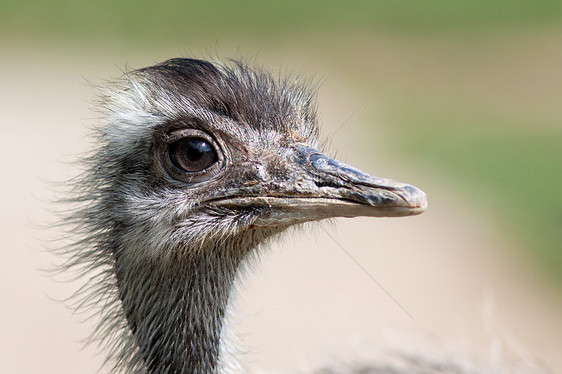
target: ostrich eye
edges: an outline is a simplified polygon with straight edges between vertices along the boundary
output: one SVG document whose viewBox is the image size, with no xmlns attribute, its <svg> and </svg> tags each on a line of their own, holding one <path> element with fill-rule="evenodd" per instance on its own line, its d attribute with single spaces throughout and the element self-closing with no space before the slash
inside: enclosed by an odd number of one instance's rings
<svg viewBox="0 0 562 374">
<path fill-rule="evenodd" d="M 218 161 L 218 156 L 213 146 L 205 139 L 197 137 L 187 137 L 170 144 L 169 149 L 169 155 L 171 163 L 176 167 L 185 172 L 198 172 L 209 168 Z"/>
<path fill-rule="evenodd" d="M 224 169 L 225 161 L 225 155 L 219 142 L 205 132 L 197 129 L 189 128 L 184 128 L 171 131 L 167 133 L 157 135 L 155 139 L 155 155 L 159 161 L 162 168 L 172 179 L 192 185 L 207 181 L 215 176 Z"/>
</svg>

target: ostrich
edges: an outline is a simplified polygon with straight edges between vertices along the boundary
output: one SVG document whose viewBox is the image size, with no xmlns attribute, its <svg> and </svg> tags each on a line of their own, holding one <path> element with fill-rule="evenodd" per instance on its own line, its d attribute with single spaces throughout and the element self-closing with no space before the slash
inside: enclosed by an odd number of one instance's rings
<svg viewBox="0 0 562 374">
<path fill-rule="evenodd" d="M 81 291 L 81 309 L 98 308 L 100 322 L 92 337 L 108 347 L 107 361 L 113 373 L 180 374 L 218 374 L 239 372 L 226 324 L 233 285 L 241 272 L 264 243 L 293 225 L 335 217 L 377 216 L 405 216 L 422 213 L 426 207 L 426 195 L 416 187 L 388 179 L 371 176 L 328 156 L 320 150 L 313 96 L 306 87 L 288 79 L 279 79 L 239 62 L 215 63 L 194 59 L 178 58 L 127 73 L 101 95 L 103 125 L 96 129 L 96 149 L 83 159 L 84 172 L 73 181 L 73 190 L 68 202 L 72 208 L 64 220 L 72 239 L 65 251 L 72 255 L 65 266 L 78 270 L 87 280 Z"/>
</svg>

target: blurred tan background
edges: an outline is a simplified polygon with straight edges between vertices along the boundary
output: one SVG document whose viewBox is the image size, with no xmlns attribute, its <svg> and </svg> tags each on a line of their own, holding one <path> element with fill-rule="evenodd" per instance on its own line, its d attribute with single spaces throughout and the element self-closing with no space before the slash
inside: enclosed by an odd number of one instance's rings
<svg viewBox="0 0 562 374">
<path fill-rule="evenodd" d="M 319 81 L 318 101 L 322 129 L 338 157 L 370 173 L 411 183 L 427 191 L 430 206 L 424 215 L 400 219 L 343 219 L 289 233 L 264 256 L 262 263 L 240 288 L 236 329 L 246 351 L 241 360 L 252 372 L 299 372 L 334 360 L 373 361 L 396 349 L 442 355 L 461 354 L 491 368 L 522 359 L 533 363 L 535 371 L 562 372 L 562 153 L 562 4 L 556 1 L 475 1 L 460 5 L 448 1 L 375 3 L 326 1 L 234 2 L 81 2 L 1 0 L 0 5 L 0 114 L 3 137 L 1 156 L 3 174 L 1 228 L 4 247 L 0 270 L 0 373 L 96 373 L 104 358 L 95 346 L 81 347 L 93 324 L 58 303 L 79 287 L 80 282 L 59 282 L 47 271 L 59 260 L 46 250 L 58 232 L 41 228 L 55 220 L 53 182 L 64 181 L 75 173 L 71 162 L 88 147 L 87 126 L 94 123 L 95 90 L 90 86 L 119 75 L 123 69 L 140 67 L 173 57 L 245 58 L 271 70 L 298 74 Z M 339 247 L 344 247 L 385 289 L 376 284 Z"/>
</svg>

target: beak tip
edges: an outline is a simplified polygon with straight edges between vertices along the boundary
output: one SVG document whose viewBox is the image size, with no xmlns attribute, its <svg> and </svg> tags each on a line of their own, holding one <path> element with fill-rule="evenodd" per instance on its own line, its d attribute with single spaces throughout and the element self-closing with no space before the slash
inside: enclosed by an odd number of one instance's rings
<svg viewBox="0 0 562 374">
<path fill-rule="evenodd" d="M 408 194 L 406 200 L 411 207 L 415 209 L 415 214 L 419 214 L 426 210 L 427 206 L 427 196 L 425 192 L 414 186 L 408 185 L 404 189 Z"/>
</svg>

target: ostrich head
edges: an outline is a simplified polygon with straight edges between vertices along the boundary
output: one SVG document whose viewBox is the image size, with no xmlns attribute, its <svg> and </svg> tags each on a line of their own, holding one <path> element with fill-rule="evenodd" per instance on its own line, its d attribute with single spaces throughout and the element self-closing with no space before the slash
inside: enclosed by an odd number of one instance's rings
<svg viewBox="0 0 562 374">
<path fill-rule="evenodd" d="M 79 237 L 72 246 L 73 264 L 84 265 L 94 291 L 89 291 L 90 302 L 99 306 L 101 316 L 97 336 L 110 346 L 110 357 L 116 372 L 177 374 L 182 373 L 217 373 L 227 371 L 231 364 L 225 357 L 228 348 L 224 332 L 224 320 L 233 283 L 241 266 L 263 241 L 293 225 L 333 217 L 378 216 L 401 216 L 421 213 L 426 205 L 425 194 L 413 186 L 368 175 L 318 151 L 317 126 L 312 97 L 305 88 L 287 80 L 276 80 L 266 73 L 251 69 L 240 63 L 220 64 L 191 59 L 173 59 L 160 64 L 128 73 L 102 96 L 104 123 L 98 130 L 98 148 L 85 160 L 86 170 L 77 183 L 73 201 L 78 205 L 68 220 Z"/>
</svg>

